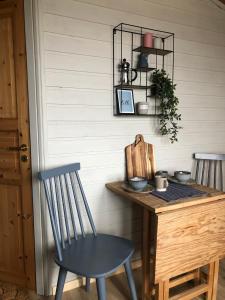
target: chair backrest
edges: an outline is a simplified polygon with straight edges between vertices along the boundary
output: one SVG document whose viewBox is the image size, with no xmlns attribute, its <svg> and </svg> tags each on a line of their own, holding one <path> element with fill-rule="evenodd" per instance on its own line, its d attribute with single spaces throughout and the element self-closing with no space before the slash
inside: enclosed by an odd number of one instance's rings
<svg viewBox="0 0 225 300">
<path fill-rule="evenodd" d="M 93 234 L 96 235 L 96 231 L 94 223 L 80 179 L 78 172 L 81 164 L 77 163 L 72 164 L 44 171 L 39 173 L 39 179 L 43 182 L 46 196 L 55 243 L 59 260 L 62 260 L 62 250 L 71 245 L 71 239 L 78 239 L 79 232 L 84 239 L 85 233 L 84 224 L 82 216 L 81 205 L 83 206 L 86 212 Z"/>
<path fill-rule="evenodd" d="M 197 182 L 204 185 L 204 184 L 210 187 L 213 182 L 213 187 L 219 189 L 223 192 L 223 161 L 225 161 L 225 154 L 200 153 L 196 153 L 193 155 L 196 162 L 196 167 L 195 178 L 196 182 Z"/>
</svg>

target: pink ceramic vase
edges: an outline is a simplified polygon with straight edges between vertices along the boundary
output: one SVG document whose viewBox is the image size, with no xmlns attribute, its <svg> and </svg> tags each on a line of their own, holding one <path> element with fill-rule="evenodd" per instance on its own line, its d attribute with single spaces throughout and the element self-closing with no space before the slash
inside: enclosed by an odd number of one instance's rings
<svg viewBox="0 0 225 300">
<path fill-rule="evenodd" d="M 149 32 L 144 34 L 143 45 L 144 47 L 151 48 L 153 47 L 153 37 L 152 33 Z"/>
</svg>

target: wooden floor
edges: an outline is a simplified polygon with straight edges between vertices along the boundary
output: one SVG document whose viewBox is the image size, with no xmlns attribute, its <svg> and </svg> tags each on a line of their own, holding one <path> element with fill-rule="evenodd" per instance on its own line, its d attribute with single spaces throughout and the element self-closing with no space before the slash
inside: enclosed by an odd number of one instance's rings
<svg viewBox="0 0 225 300">
<path fill-rule="evenodd" d="M 130 300 L 129 292 L 125 275 L 121 273 L 121 275 L 114 276 L 107 279 L 107 300 Z M 32 292 L 25 290 L 20 289 L 6 284 L 0 283 L 0 300 L 46 300 L 53 300 L 55 297 L 45 297 L 36 295 Z M 96 287 L 94 283 L 91 286 L 91 291 L 87 294 L 83 288 L 78 288 L 70 291 L 63 294 L 63 300 L 97 300 L 97 296 Z M 221 266 L 220 271 L 219 284 L 218 291 L 217 300 L 225 300 L 225 261 Z M 140 269 L 134 272 L 135 282 L 136 282 L 138 294 L 141 295 L 141 271 Z M 203 299 L 202 297 L 198 299 Z"/>
</svg>

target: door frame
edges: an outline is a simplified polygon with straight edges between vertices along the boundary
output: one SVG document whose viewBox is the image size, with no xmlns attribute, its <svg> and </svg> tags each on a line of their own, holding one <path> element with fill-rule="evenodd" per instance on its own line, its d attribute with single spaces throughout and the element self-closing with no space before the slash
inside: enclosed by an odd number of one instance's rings
<svg viewBox="0 0 225 300">
<path fill-rule="evenodd" d="M 32 177 L 33 210 L 34 220 L 35 255 L 36 273 L 36 292 L 40 295 L 49 295 L 47 260 L 47 232 L 45 229 L 47 225 L 46 222 L 46 203 L 42 201 L 42 192 L 40 183 L 37 178 L 37 174 L 45 165 L 46 142 L 47 140 L 45 134 L 46 130 L 44 120 L 46 120 L 43 99 L 43 91 L 44 73 L 42 61 L 41 44 L 43 40 L 41 37 L 42 30 L 40 30 L 41 22 L 39 11 L 40 11 L 40 1 L 36 0 L 24 0 L 25 35 L 26 42 L 27 62 L 28 92 L 29 113 L 30 125 L 31 155 Z"/>
</svg>

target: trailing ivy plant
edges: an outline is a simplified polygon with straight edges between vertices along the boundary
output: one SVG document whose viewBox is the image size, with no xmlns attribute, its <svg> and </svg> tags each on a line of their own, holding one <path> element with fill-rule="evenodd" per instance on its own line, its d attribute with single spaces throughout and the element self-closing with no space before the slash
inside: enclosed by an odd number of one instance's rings
<svg viewBox="0 0 225 300">
<path fill-rule="evenodd" d="M 181 120 L 181 116 L 178 112 L 178 108 L 179 100 L 174 93 L 176 86 L 169 77 L 169 75 L 163 70 L 155 70 L 152 74 L 151 79 L 152 83 L 151 88 L 151 94 L 155 96 L 160 99 L 160 108 L 161 112 L 160 117 L 160 133 L 163 135 L 169 135 L 171 143 L 178 141 L 177 136 L 178 132 L 181 127 L 177 124 Z"/>
</svg>

